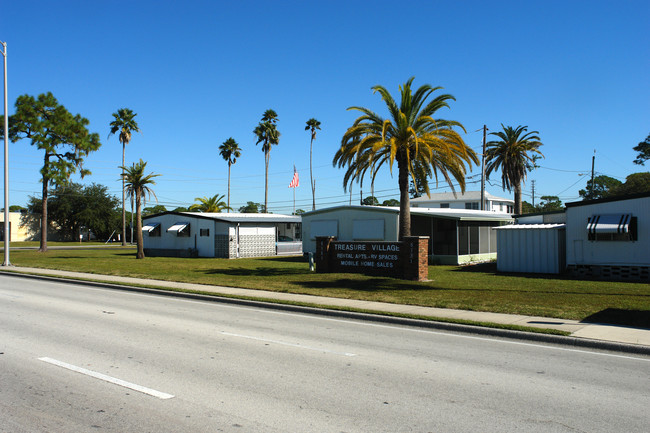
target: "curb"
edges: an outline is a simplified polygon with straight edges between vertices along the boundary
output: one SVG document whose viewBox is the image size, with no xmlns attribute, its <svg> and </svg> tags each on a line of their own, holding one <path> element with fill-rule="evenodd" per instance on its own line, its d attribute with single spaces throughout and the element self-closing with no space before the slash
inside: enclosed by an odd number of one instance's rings
<svg viewBox="0 0 650 433">
<path fill-rule="evenodd" d="M 414 319 L 385 315 L 380 310 L 373 314 L 323 308 L 295 305 L 259 300 L 245 299 L 214 294 L 200 294 L 108 283 L 96 281 L 78 280 L 52 276 L 28 274 L 17 272 L 0 270 L 0 274 L 17 277 L 66 283 L 133 292 L 229 304 L 323 316 L 334 317 L 431 329 L 484 336 L 488 336 L 514 340 L 529 341 L 583 348 L 603 350 L 635 354 L 650 355 L 650 346 L 639 345 L 567 336 L 544 334 L 514 330 L 484 327 L 477 325 L 460 324 L 428 320 Z"/>
</svg>

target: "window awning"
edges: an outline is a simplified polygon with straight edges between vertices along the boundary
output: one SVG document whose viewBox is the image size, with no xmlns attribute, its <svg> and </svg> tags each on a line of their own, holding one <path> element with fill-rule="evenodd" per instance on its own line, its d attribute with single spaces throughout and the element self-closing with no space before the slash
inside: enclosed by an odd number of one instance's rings
<svg viewBox="0 0 650 433">
<path fill-rule="evenodd" d="M 166 232 L 180 232 L 184 230 L 190 223 L 188 222 L 177 222 L 166 230 L 168 231 Z"/>
<path fill-rule="evenodd" d="M 160 226 L 160 223 L 158 222 L 151 222 L 153 223 L 149 223 L 142 227 L 142 231 L 145 232 L 145 231 L 150 233 L 152 231 L 159 226 Z"/>
<path fill-rule="evenodd" d="M 605 234 L 608 233 L 629 233 L 629 226 L 632 218 L 631 214 L 611 214 L 607 215 L 595 215 L 589 218 L 587 228 L 589 233 L 594 233 L 592 234 L 601 233 Z"/>
</svg>

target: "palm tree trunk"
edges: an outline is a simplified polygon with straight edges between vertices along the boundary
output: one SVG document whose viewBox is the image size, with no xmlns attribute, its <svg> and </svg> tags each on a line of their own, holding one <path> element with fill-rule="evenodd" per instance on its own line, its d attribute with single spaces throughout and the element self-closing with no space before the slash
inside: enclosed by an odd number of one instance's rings
<svg viewBox="0 0 650 433">
<path fill-rule="evenodd" d="M 229 160 L 228 165 L 228 195 L 227 204 L 228 210 L 227 208 L 227 213 L 229 213 L 230 209 L 229 202 L 230 204 L 229 198 L 230 200 L 230 180 L 231 168 L 231 164 Z"/>
<path fill-rule="evenodd" d="M 125 206 L 125 193 L 124 189 L 125 185 L 124 173 L 125 159 L 125 144 L 126 143 L 122 142 L 123 146 L 122 163 L 122 217 L 122 246 L 126 246 L 126 227 Z M 132 238 L 131 241 L 132 243 Z"/>
<path fill-rule="evenodd" d="M 143 246 L 142 220 L 141 217 L 141 193 L 136 190 L 136 227 L 137 249 L 137 254 L 136 259 L 143 259 L 145 258 Z"/>
<path fill-rule="evenodd" d="M 313 180 L 312 167 L 312 159 L 313 139 L 313 134 L 311 139 L 310 146 L 310 182 L 312 193 L 312 202 L 313 200 L 312 206 L 312 210 L 315 210 L 315 185 Z"/>
<path fill-rule="evenodd" d="M 265 152 L 265 196 L 264 209 L 264 213 L 268 213 L 268 205 L 267 207 L 268 201 L 268 168 L 270 156 L 269 151 Z"/>
<path fill-rule="evenodd" d="M 522 192 L 521 187 L 521 183 L 519 182 L 515 185 L 514 190 L 515 212 L 515 214 L 520 215 L 522 214 L 522 207 L 521 194 Z"/>
<path fill-rule="evenodd" d="M 400 194 L 400 204 L 399 227 L 399 240 L 401 241 L 406 237 L 411 235 L 410 200 L 409 191 L 409 180 L 408 178 L 409 174 L 407 164 L 402 160 L 403 158 L 398 156 L 398 171 Z"/>
</svg>

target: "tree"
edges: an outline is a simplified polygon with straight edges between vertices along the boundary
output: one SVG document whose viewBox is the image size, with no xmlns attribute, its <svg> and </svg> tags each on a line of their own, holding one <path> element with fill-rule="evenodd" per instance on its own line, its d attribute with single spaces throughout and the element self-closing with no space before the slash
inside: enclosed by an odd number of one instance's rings
<svg viewBox="0 0 650 433">
<path fill-rule="evenodd" d="M 368 196 L 362 200 L 362 205 L 378 206 L 379 204 L 379 202 L 376 197 L 372 196 Z"/>
<path fill-rule="evenodd" d="M 301 215 L 305 213 L 306 211 L 302 209 L 296 209 L 293 213 L 293 215 Z"/>
<path fill-rule="evenodd" d="M 383 201 L 381 205 L 383 206 L 398 207 L 400 204 L 399 200 L 395 199 L 389 199 L 387 200 Z"/>
<path fill-rule="evenodd" d="M 145 175 L 144 173 L 147 163 L 140 159 L 138 163 L 134 163 L 129 167 L 122 166 L 123 172 L 122 176 L 125 181 L 125 187 L 127 195 L 135 198 L 136 210 L 136 219 L 137 259 L 141 259 L 145 258 L 143 245 L 142 222 L 142 216 L 141 209 L 142 205 L 146 203 L 146 199 L 152 195 L 158 200 L 150 185 L 155 185 L 153 178 L 161 175 L 152 173 Z"/>
<path fill-rule="evenodd" d="M 644 165 L 646 160 L 650 159 L 650 133 L 645 141 L 641 142 L 632 149 L 638 153 L 636 158 L 633 162 L 639 165 Z"/>
<path fill-rule="evenodd" d="M 277 114 L 274 110 L 270 109 L 265 111 L 260 122 L 253 132 L 256 135 L 257 139 L 256 145 L 262 142 L 262 150 L 265 155 L 265 192 L 264 213 L 268 213 L 268 169 L 270 158 L 271 145 L 279 145 L 280 132 L 277 129 L 277 124 L 278 118 Z"/>
<path fill-rule="evenodd" d="M 174 209 L 173 212 L 187 212 L 190 210 L 186 207 L 178 207 Z"/>
<path fill-rule="evenodd" d="M 229 205 L 230 201 L 230 183 L 231 165 L 236 164 L 236 159 L 240 157 L 241 151 L 237 142 L 230 136 L 219 148 L 220 154 L 223 158 L 228 164 L 228 190 L 227 207 L 228 211 L 231 209 Z"/>
<path fill-rule="evenodd" d="M 527 126 L 519 126 L 515 128 L 502 126 L 503 131 L 489 133 L 500 139 L 486 143 L 486 175 L 487 179 L 492 172 L 501 169 L 503 188 L 509 191 L 514 190 L 515 214 L 522 214 L 521 186 L 526 177 L 526 173 L 536 167 L 537 156 L 544 156 L 538 149 L 542 144 L 538 135 L 538 131 L 527 132 Z"/>
<path fill-rule="evenodd" d="M 530 203 L 529 203 L 526 201 L 522 201 L 522 214 L 536 213 L 538 211 L 537 207 L 535 207 Z"/>
<path fill-rule="evenodd" d="M 616 196 L 637 194 L 650 192 L 650 172 L 632 173 L 626 177 L 626 181 L 622 184 L 612 189 L 610 196 Z"/>
<path fill-rule="evenodd" d="M 537 206 L 537 210 L 541 212 L 549 212 L 553 211 L 562 210 L 563 206 L 561 200 L 556 196 L 541 196 L 539 205 Z"/>
<path fill-rule="evenodd" d="M 400 198 L 399 239 L 410 236 L 411 228 L 409 186 L 409 178 L 429 192 L 427 177 L 432 176 L 438 181 L 439 174 L 453 189 L 452 178 L 456 180 L 464 192 L 465 188 L 465 173 L 472 163 L 478 164 L 478 159 L 474 151 L 467 146 L 458 132 L 454 128 L 464 129 L 460 122 L 432 118 L 438 109 L 449 108 L 448 100 L 455 100 L 451 94 L 441 94 L 427 102 L 429 96 L 441 88 L 425 84 L 412 93 L 411 86 L 413 77 L 400 87 L 401 101 L 399 107 L 385 87 L 377 85 L 372 88 L 373 92 L 379 92 L 391 116 L 386 120 L 367 108 L 353 107 L 348 108 L 362 113 L 346 131 L 343 136 L 340 149 L 336 153 L 332 163 L 340 167 L 348 166 L 343 180 L 344 188 L 354 180 L 361 181 L 366 171 L 371 168 L 373 179 L 381 166 L 386 162 L 392 171 L 393 163 L 397 160 Z"/>
<path fill-rule="evenodd" d="M 310 143 L 310 181 L 312 193 L 312 210 L 315 210 L 315 182 L 313 178 L 312 167 L 312 158 L 313 142 L 316 137 L 316 130 L 320 130 L 321 122 L 314 118 L 310 118 L 306 123 L 305 131 L 309 130 L 311 138 Z"/>
<path fill-rule="evenodd" d="M 110 124 L 111 129 L 110 130 L 109 136 L 118 132 L 119 131 L 118 139 L 122 144 L 123 148 L 122 155 L 122 167 L 125 167 L 125 147 L 130 141 L 132 136 L 132 132 L 140 132 L 137 122 L 135 120 L 136 113 L 127 108 L 121 108 L 111 115 L 115 118 Z M 125 200 L 124 170 L 122 174 L 122 246 L 126 246 L 126 223 Z"/>
<path fill-rule="evenodd" d="M 261 213 L 261 211 L 262 205 L 254 202 L 248 201 L 246 206 L 243 206 L 239 208 L 239 212 L 242 213 Z"/>
<path fill-rule="evenodd" d="M 83 228 L 91 230 L 97 237 L 107 239 L 120 222 L 120 218 L 118 209 L 119 201 L 116 197 L 109 194 L 106 186 L 94 183 L 85 187 L 78 183 L 70 182 L 64 185 L 60 185 L 48 193 L 49 198 L 48 209 L 49 220 L 56 225 L 60 239 L 68 241 L 77 241 Z M 29 197 L 28 209 L 31 214 L 40 215 L 42 207 L 42 200 L 35 197 Z"/>
<path fill-rule="evenodd" d="M 156 206 L 149 207 L 145 207 L 142 211 L 142 216 L 146 216 L 160 213 L 167 212 L 166 206 L 162 205 L 154 205 Z"/>
<path fill-rule="evenodd" d="M 622 182 L 614 178 L 604 175 L 600 175 L 593 178 L 593 185 L 591 179 L 587 181 L 586 189 L 578 191 L 583 200 L 596 199 L 603 198 L 609 196 L 613 190 L 622 185 Z"/>
<path fill-rule="evenodd" d="M 190 206 L 189 211 L 196 211 L 208 213 L 219 213 L 223 210 L 227 209 L 230 210 L 231 208 L 223 201 L 224 195 L 219 196 L 218 193 L 212 197 L 195 198 L 199 203 Z"/>
<path fill-rule="evenodd" d="M 35 97 L 28 95 L 24 95 L 17 98 L 15 105 L 15 114 L 9 117 L 9 137 L 13 143 L 24 138 L 31 140 L 31 145 L 44 152 L 43 165 L 40 171 L 42 179 L 42 197 L 40 246 L 39 251 L 47 251 L 48 203 L 48 191 L 51 186 L 60 186 L 67 183 L 71 175 L 79 169 L 81 177 L 90 174 L 89 170 L 83 169 L 83 160 L 90 152 L 95 151 L 101 146 L 98 134 L 89 132 L 86 127 L 89 123 L 88 119 L 82 117 L 78 114 L 73 116 L 64 106 L 60 105 L 51 92 Z M 4 125 L 0 129 L 0 135 L 4 136 Z"/>
<path fill-rule="evenodd" d="M 27 211 L 27 208 L 24 207 L 19 205 L 10 205 L 9 208 L 9 212 L 20 212 L 22 213 Z M 0 211 L 4 211 L 4 207 L 3 209 Z"/>
</svg>

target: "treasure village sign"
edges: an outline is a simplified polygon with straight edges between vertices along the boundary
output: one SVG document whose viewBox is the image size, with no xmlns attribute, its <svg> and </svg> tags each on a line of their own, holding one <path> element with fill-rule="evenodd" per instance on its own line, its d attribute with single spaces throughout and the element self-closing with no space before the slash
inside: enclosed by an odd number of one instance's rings
<svg viewBox="0 0 650 433">
<path fill-rule="evenodd" d="M 428 280 L 428 237 L 406 237 L 403 241 L 381 241 L 375 242 L 353 241 L 337 241 L 335 237 L 316 237 L 316 272 L 353 273 L 359 273 L 421 281 Z"/>
</svg>

